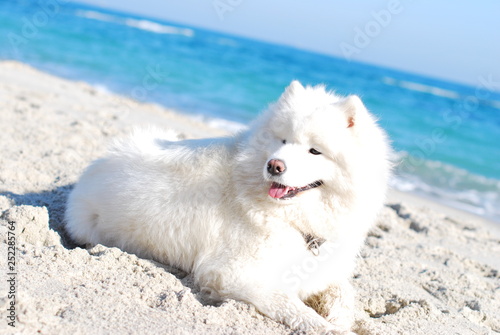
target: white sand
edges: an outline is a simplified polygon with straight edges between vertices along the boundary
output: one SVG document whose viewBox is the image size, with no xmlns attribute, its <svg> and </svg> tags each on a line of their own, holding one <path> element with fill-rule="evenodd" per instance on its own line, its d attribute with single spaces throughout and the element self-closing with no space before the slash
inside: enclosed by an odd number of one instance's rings
<svg viewBox="0 0 500 335">
<path fill-rule="evenodd" d="M 139 104 L 128 99 L 99 91 L 86 84 L 67 81 L 39 72 L 19 63 L 0 61 L 0 226 L 2 266 L 0 270 L 0 334 L 270 334 L 291 334 L 290 329 L 259 314 L 252 306 L 239 302 L 231 301 L 213 307 L 204 302 L 190 276 L 170 267 L 123 252 L 118 249 L 97 246 L 89 250 L 73 247 L 65 234 L 62 220 L 66 196 L 86 165 L 101 154 L 109 138 L 127 133 L 133 126 L 150 124 L 174 129 L 186 137 L 220 136 L 223 132 L 154 105 Z M 356 332 L 360 334 L 485 334 L 500 333 L 500 234 L 488 232 L 494 228 L 482 219 L 445 208 L 405 194 L 393 193 L 361 253 L 353 280 L 358 292 Z M 8 326 L 7 311 L 11 300 L 8 296 L 7 242 L 9 222 L 15 222 L 17 245 L 16 329 Z"/>
</svg>

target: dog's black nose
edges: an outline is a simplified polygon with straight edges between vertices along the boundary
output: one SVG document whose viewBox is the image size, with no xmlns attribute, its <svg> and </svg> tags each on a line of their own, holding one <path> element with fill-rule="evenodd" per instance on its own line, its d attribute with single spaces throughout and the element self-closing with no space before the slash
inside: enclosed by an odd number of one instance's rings
<svg viewBox="0 0 500 335">
<path fill-rule="evenodd" d="M 282 174 L 286 169 L 285 163 L 283 161 L 276 159 L 272 159 L 268 162 L 267 169 L 267 170 L 271 175 L 276 176 Z"/>
</svg>

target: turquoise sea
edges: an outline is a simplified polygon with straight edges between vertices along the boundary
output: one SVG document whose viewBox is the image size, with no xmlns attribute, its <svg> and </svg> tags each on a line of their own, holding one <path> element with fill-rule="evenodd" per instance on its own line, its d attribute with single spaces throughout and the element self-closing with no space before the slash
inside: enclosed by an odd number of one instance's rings
<svg viewBox="0 0 500 335">
<path fill-rule="evenodd" d="M 142 101 L 155 102 L 232 130 L 242 128 L 279 95 L 293 78 L 312 85 L 323 83 L 340 94 L 358 94 L 390 135 L 396 152 L 397 169 L 391 183 L 394 188 L 418 194 L 435 200 L 500 222 L 500 93 L 494 91 L 496 77 L 478 77 L 477 86 L 471 87 L 314 53 L 283 46 L 265 43 L 167 22 L 80 5 L 61 0 L 0 0 L 0 59 L 15 59 L 65 78 L 87 81 L 98 88 L 115 92 Z"/>
</svg>

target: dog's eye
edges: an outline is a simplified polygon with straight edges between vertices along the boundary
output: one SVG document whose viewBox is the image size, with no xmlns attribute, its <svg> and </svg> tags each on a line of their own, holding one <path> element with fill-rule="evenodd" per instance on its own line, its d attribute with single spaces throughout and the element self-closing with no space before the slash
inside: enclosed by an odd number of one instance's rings
<svg viewBox="0 0 500 335">
<path fill-rule="evenodd" d="M 283 139 L 282 142 L 284 144 L 288 143 L 287 142 L 286 139 Z"/>
<path fill-rule="evenodd" d="M 312 147 L 309 151 L 309 153 L 313 154 L 314 155 L 319 155 L 322 153 L 313 148 Z"/>
</svg>

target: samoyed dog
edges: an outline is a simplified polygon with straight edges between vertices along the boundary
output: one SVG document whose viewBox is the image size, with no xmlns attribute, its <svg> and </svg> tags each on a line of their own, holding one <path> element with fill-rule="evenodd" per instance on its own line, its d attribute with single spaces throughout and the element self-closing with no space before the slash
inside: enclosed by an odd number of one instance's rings
<svg viewBox="0 0 500 335">
<path fill-rule="evenodd" d="M 251 303 L 262 313 L 295 329 L 316 332 L 349 333 L 353 322 L 354 293 L 349 281 L 357 254 L 384 201 L 390 168 L 388 142 L 385 134 L 357 96 L 341 97 L 325 90 L 324 86 L 304 87 L 295 80 L 285 91 L 247 130 L 233 137 L 198 140 L 172 141 L 171 135 L 157 131 L 136 131 L 130 138 L 115 142 L 107 156 L 92 163 L 83 174 L 69 197 L 66 211 L 67 231 L 77 243 L 113 246 L 145 258 L 151 258 L 192 273 L 201 291 L 213 300 L 235 299 Z"/>
</svg>

